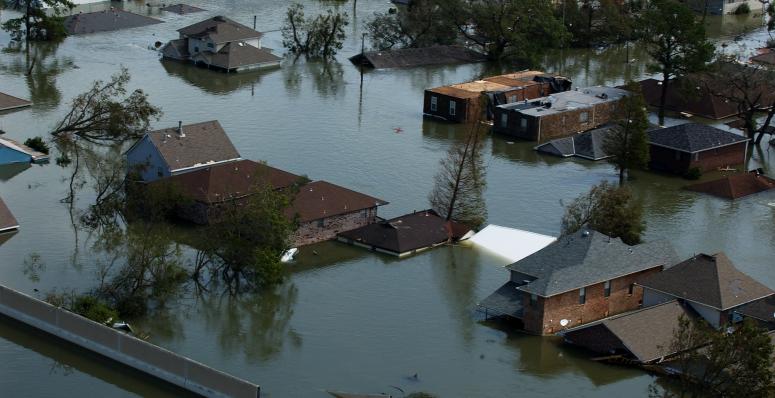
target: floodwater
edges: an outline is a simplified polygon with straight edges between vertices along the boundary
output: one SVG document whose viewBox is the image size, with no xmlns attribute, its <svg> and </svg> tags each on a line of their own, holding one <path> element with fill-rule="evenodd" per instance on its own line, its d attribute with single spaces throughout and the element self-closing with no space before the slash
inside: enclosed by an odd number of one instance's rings
<svg viewBox="0 0 775 398">
<path fill-rule="evenodd" d="M 481 322 L 474 305 L 507 280 L 502 260 L 466 247 L 443 247 L 401 261 L 330 241 L 302 249 L 296 262 L 288 266 L 288 282 L 270 291 L 237 297 L 189 291 L 149 317 L 133 321 L 154 343 L 261 385 L 266 396 L 324 397 L 326 389 L 366 393 L 426 391 L 445 397 L 645 396 L 654 378 L 640 371 L 591 362 L 585 354 L 561 345 L 557 339 L 521 335 L 502 325 Z M 220 13 L 247 24 L 257 15 L 259 31 L 278 30 L 287 3 L 279 0 L 189 1 L 210 11 L 191 15 L 160 14 L 165 23 L 129 30 L 67 38 L 61 45 L 46 48 L 47 55 L 27 77 L 24 56 L 10 52 L 0 53 L 0 91 L 33 99 L 34 107 L 0 116 L 0 128 L 17 140 L 44 134 L 66 113 L 68 101 L 98 79 L 107 79 L 123 65 L 132 73 L 131 88 L 143 88 L 165 114 L 154 128 L 218 118 L 244 157 L 265 160 L 276 167 L 343 185 L 390 201 L 379 213 L 388 217 L 425 207 L 438 161 L 461 134 L 461 128 L 421 118 L 422 89 L 472 79 L 494 71 L 483 64 L 367 72 L 363 79 L 347 58 L 360 50 L 361 23 L 389 3 L 360 0 L 353 21 L 347 28 L 348 40 L 335 61 L 329 65 L 286 59 L 281 69 L 229 76 L 180 64 L 161 62 L 149 45 L 176 37 L 175 29 Z M 95 237 L 73 231 L 67 207 L 59 201 L 65 196 L 67 171 L 53 165 L 0 169 L 0 194 L 22 224 L 21 231 L 0 245 L 0 282 L 34 295 L 53 290 L 86 290 L 96 284 L 97 257 L 91 250 Z M 635 172 L 632 187 L 646 206 L 647 239 L 669 239 L 683 258 L 698 252 L 726 252 L 741 269 L 770 286 L 775 286 L 775 193 L 765 193 L 732 203 L 682 190 L 685 179 Z M 609 164 L 545 157 L 534 152 L 531 144 L 493 135 L 487 142 L 489 222 L 554 235 L 558 234 L 563 205 L 601 180 L 616 180 L 615 172 Z M 155 382 L 53 342 L 5 320 L 0 320 L 0 390 L 4 396 L 179 396 Z M 623 47 L 604 50 L 556 50 L 542 58 L 546 70 L 568 75 L 576 85 L 618 84 L 647 74 L 643 50 Z M 756 19 L 711 18 L 711 32 L 718 42 L 750 52 L 767 38 Z M 763 167 L 773 176 L 774 150 L 765 148 L 752 154 L 750 167 Z M 33 253 L 39 254 L 44 266 L 32 274 L 24 262 Z M 87 184 L 79 196 L 77 207 L 86 207 L 95 196 Z M 264 45 L 281 50 L 280 32 L 268 32 Z M 335 2 L 305 1 L 308 14 Z M 126 8 L 147 12 L 144 2 L 126 3 Z M 353 15 L 351 2 L 339 7 Z M 732 39 L 753 28 L 739 43 Z M 9 37 L 2 32 L 0 41 L 4 46 Z"/>
</svg>

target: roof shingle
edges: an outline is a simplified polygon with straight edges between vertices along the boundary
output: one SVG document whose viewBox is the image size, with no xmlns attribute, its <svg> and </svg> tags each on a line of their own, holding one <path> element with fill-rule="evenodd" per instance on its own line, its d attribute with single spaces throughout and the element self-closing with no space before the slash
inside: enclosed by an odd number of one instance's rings
<svg viewBox="0 0 775 398">
<path fill-rule="evenodd" d="M 689 153 L 693 153 L 700 152 L 720 147 L 748 141 L 748 138 L 707 125 L 694 123 L 687 123 L 679 125 L 663 128 L 656 129 L 648 131 L 649 143 Z"/>
<path fill-rule="evenodd" d="M 216 16 L 206 20 L 187 26 L 178 30 L 181 35 L 189 37 L 206 37 L 217 44 L 225 43 L 235 41 L 241 41 L 261 38 L 263 34 L 224 16 Z"/>
<path fill-rule="evenodd" d="M 300 222 L 307 222 L 325 218 L 359 211 L 387 204 L 388 202 L 324 181 L 315 181 L 301 187 L 299 191 L 294 198 L 290 209 L 288 209 L 289 216 L 298 215 Z"/>
<path fill-rule="evenodd" d="M 14 216 L 1 198 L 0 199 L 0 232 L 5 232 L 17 229 L 20 227 L 17 221 Z"/>
<path fill-rule="evenodd" d="M 147 136 L 158 150 L 164 160 L 172 171 L 226 161 L 239 159 L 240 155 L 228 137 L 218 121 L 210 121 L 182 126 L 183 135 L 181 136 L 178 128 L 168 128 L 147 133 Z"/>
</svg>

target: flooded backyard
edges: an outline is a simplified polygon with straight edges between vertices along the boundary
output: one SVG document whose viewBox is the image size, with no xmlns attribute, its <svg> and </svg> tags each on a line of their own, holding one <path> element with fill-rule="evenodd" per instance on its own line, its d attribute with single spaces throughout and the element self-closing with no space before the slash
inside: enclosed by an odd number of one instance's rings
<svg viewBox="0 0 775 398">
<path fill-rule="evenodd" d="M 333 242 L 304 247 L 289 266 L 287 282 L 270 291 L 236 296 L 190 290 L 134 325 L 149 333 L 151 342 L 262 386 L 263 395 L 275 397 L 324 397 L 327 389 L 375 393 L 427 391 L 443 397 L 646 396 L 654 377 L 641 371 L 591 362 L 585 353 L 562 346 L 560 340 L 518 334 L 504 325 L 482 321 L 475 304 L 508 280 L 504 260 L 465 246 L 443 247 L 401 260 Z M 151 46 L 177 37 L 176 29 L 220 13 L 248 25 L 257 14 L 257 30 L 268 31 L 263 44 L 282 53 L 280 27 L 287 2 L 266 0 L 191 1 L 208 12 L 185 15 L 151 12 L 166 23 L 128 30 L 72 37 L 51 48 L 29 76 L 21 53 L 0 52 L 0 91 L 32 99 L 32 108 L 0 115 L 0 128 L 15 140 L 46 134 L 67 111 L 69 99 L 87 90 L 94 79 L 107 79 L 123 65 L 132 74 L 131 88 L 142 88 L 165 113 L 155 128 L 218 119 L 244 158 L 259 160 L 300 175 L 326 180 L 391 202 L 378 211 L 386 218 L 425 208 L 439 160 L 464 131 L 459 127 L 422 118 L 423 89 L 464 81 L 509 68 L 482 64 L 366 72 L 363 78 L 347 58 L 359 52 L 362 23 L 376 11 L 385 11 L 388 1 L 359 1 L 344 47 L 330 65 L 286 58 L 280 69 L 228 75 L 161 60 Z M 65 198 L 68 172 L 54 164 L 0 170 L 0 195 L 22 225 L 19 232 L 0 245 L 0 283 L 38 297 L 51 289 L 87 291 L 97 283 L 98 258 L 92 250 L 96 237 L 74 231 Z M 668 239 L 683 259 L 701 252 L 725 252 L 743 272 L 775 288 L 775 190 L 732 202 L 683 190 L 686 179 L 638 172 L 630 185 L 645 205 L 647 228 L 645 239 Z M 491 135 L 486 141 L 488 222 L 550 235 L 559 234 L 563 205 L 602 180 L 616 181 L 615 169 L 606 163 L 548 157 L 534 152 L 534 144 Z M 153 380 L 111 366 L 70 347 L 62 347 L 11 322 L 0 321 L 0 390 L 4 396 L 179 396 Z M 643 49 L 618 47 L 604 50 L 553 50 L 542 59 L 544 69 L 568 76 L 576 86 L 615 85 L 647 75 Z M 768 38 L 758 19 L 727 17 L 710 20 L 713 40 L 750 53 Z M 775 147 L 752 151 L 749 168 L 763 167 L 771 177 L 775 171 Z M 24 262 L 35 252 L 44 266 L 32 276 Z M 88 186 L 80 193 L 75 207 L 87 207 L 95 195 Z M 337 2 L 306 1 L 308 14 Z M 147 13 L 144 3 L 126 3 L 128 9 Z M 2 31 L 0 41 L 4 47 L 10 38 Z M 351 3 L 340 6 L 353 15 Z M 741 41 L 732 40 L 747 31 Z"/>
</svg>

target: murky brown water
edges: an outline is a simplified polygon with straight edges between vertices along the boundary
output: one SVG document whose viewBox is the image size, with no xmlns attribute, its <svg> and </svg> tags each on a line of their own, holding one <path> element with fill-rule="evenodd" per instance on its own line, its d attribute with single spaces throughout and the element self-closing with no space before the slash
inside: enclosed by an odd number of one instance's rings
<svg viewBox="0 0 775 398">
<path fill-rule="evenodd" d="M 636 370 L 597 364 L 555 340 L 512 333 L 501 325 L 479 323 L 473 306 L 508 278 L 499 260 L 463 247 L 442 248 L 400 261 L 333 242 L 303 249 L 286 284 L 263 294 L 233 298 L 189 292 L 158 314 L 135 323 L 151 332 L 152 342 L 262 385 L 268 396 L 324 396 L 323 389 L 369 392 L 430 391 L 445 397 L 562 396 L 645 396 L 652 377 Z M 211 11 L 201 14 L 160 16 L 166 23 L 138 29 L 70 38 L 50 52 L 36 73 L 25 77 L 22 56 L 0 53 L 0 90 L 34 99 L 35 107 L 0 116 L 0 128 L 16 139 L 44 134 L 65 111 L 67 101 L 97 79 L 105 79 L 124 64 L 133 75 L 132 87 L 142 87 L 165 113 L 158 127 L 219 118 L 244 157 L 263 160 L 295 173 L 327 180 L 389 200 L 392 204 L 379 210 L 385 217 L 424 207 L 439 158 L 460 133 L 459 128 L 421 118 L 422 89 L 467 80 L 492 72 L 492 67 L 473 65 L 369 72 L 365 77 L 361 96 L 359 71 L 346 60 L 360 49 L 360 23 L 388 3 L 359 0 L 356 22 L 347 27 L 349 39 L 333 65 L 286 60 L 282 69 L 229 76 L 174 63 L 160 62 L 156 53 L 147 49 L 152 42 L 176 37 L 173 30 L 220 12 L 247 24 L 257 14 L 259 31 L 278 29 L 286 1 L 229 0 L 188 2 Z M 22 230 L 0 247 L 0 281 L 21 290 L 87 289 L 95 283 L 96 259 L 90 249 L 94 237 L 73 234 L 67 208 L 58 201 L 65 195 L 65 171 L 53 165 L 0 170 L 0 193 L 22 224 Z M 649 238 L 668 238 L 685 258 L 696 252 L 725 251 L 744 271 L 775 287 L 775 207 L 775 193 L 762 194 L 732 203 L 680 190 L 685 180 L 638 172 L 632 186 L 645 203 Z M 596 183 L 617 178 L 608 164 L 539 156 L 531 145 L 493 135 L 487 142 L 489 222 L 550 234 L 558 234 L 563 204 Z M 0 369 L 0 389 L 4 396 L 177 395 L 156 384 L 30 334 L 7 321 L 0 321 L 0 362 L 14 365 Z M 615 84 L 646 74 L 643 50 L 613 48 L 602 52 L 571 50 L 550 52 L 543 60 L 547 70 L 564 73 L 578 85 Z M 729 42 L 745 26 L 756 26 L 756 20 L 712 19 L 714 36 L 736 49 L 742 44 Z M 24 259 L 36 251 L 46 264 L 37 283 L 22 273 Z M 775 159 L 772 149 L 754 153 L 752 164 L 770 169 Z M 742 42 L 749 52 L 767 36 L 759 30 Z M 270 32 L 264 45 L 281 48 L 279 32 Z M 77 205 L 86 206 L 93 196 L 86 189 Z M 306 0 L 311 12 L 320 2 Z M 130 8 L 144 10 L 145 5 L 128 3 Z M 407 379 L 417 372 L 419 381 Z M 0 44 L 9 40 L 2 32 Z"/>
</svg>

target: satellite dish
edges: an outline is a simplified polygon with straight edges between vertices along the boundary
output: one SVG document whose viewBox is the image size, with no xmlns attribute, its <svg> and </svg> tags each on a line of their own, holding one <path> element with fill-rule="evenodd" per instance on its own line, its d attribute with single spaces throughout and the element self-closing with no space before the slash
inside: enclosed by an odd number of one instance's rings
<svg viewBox="0 0 775 398">
<path fill-rule="evenodd" d="M 565 319 L 563 319 L 560 321 L 560 325 L 563 327 L 565 327 L 570 323 L 569 320 Z"/>
</svg>

